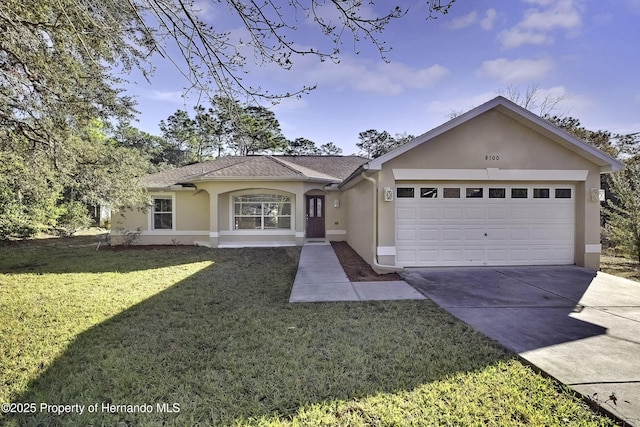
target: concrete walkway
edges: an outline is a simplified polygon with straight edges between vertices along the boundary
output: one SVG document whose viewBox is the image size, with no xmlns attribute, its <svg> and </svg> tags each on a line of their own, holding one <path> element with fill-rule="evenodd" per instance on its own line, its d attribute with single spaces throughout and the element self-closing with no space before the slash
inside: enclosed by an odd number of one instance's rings
<svg viewBox="0 0 640 427">
<path fill-rule="evenodd" d="M 289 302 L 326 302 L 349 301 L 394 300 L 413 300 L 426 299 L 423 295 L 405 282 L 401 281 L 373 282 L 351 282 L 342 268 L 334 251 L 330 244 L 305 244 L 302 249 L 299 262 L 298 271 L 293 285 Z"/>
</svg>

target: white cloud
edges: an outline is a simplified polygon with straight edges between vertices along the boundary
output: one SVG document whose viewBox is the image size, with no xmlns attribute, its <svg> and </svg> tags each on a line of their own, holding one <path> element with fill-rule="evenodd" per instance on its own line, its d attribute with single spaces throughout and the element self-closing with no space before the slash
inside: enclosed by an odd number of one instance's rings
<svg viewBox="0 0 640 427">
<path fill-rule="evenodd" d="M 218 15 L 215 10 L 212 2 L 205 0 L 195 0 L 192 6 L 192 10 L 195 11 L 199 18 L 203 20 L 211 20 L 218 17 Z"/>
<path fill-rule="evenodd" d="M 169 91 L 149 90 L 144 94 L 145 98 L 158 101 L 172 102 L 183 103 L 185 102 L 184 95 L 184 91 Z"/>
<path fill-rule="evenodd" d="M 468 14 L 460 17 L 454 18 L 449 22 L 448 27 L 455 30 L 465 28 L 473 24 L 477 21 L 477 11 L 473 11 Z"/>
<path fill-rule="evenodd" d="M 566 29 L 574 29 L 580 26 L 582 22 L 580 14 L 573 0 L 564 0 L 553 3 L 552 6 L 544 10 L 530 9 L 525 12 L 525 17 L 519 26 L 525 29 L 544 31 L 549 31 L 557 28 Z"/>
<path fill-rule="evenodd" d="M 522 21 L 513 27 L 500 33 L 499 38 L 505 48 L 512 48 L 527 44 L 536 44 L 553 43 L 553 38 L 549 33 L 555 30 L 566 30 L 568 35 L 572 35 L 581 27 L 582 23 L 581 11 L 579 5 L 579 0 L 523 0 L 529 3 L 533 3 L 538 6 L 526 10 Z"/>
<path fill-rule="evenodd" d="M 552 4 L 552 3 L 557 0 L 523 0 L 524 2 L 538 4 L 544 6 L 546 6 Z"/>
<path fill-rule="evenodd" d="M 538 80 L 546 76 L 554 67 L 554 63 L 549 59 L 532 60 L 522 59 L 509 60 L 505 58 L 499 58 L 499 59 L 484 61 L 478 72 L 479 74 L 495 78 L 507 83 L 514 83 Z"/>
<path fill-rule="evenodd" d="M 524 31 L 518 27 L 515 27 L 501 32 L 498 37 L 504 48 L 514 48 L 526 44 L 532 44 L 536 45 L 545 44 L 553 43 L 553 38 L 545 34 L 531 31 Z"/>
<path fill-rule="evenodd" d="M 427 68 L 415 68 L 399 62 L 383 63 L 375 63 L 351 57 L 344 57 L 338 65 L 330 62 L 325 62 L 319 65 L 316 63 L 305 72 L 298 70 L 297 74 L 306 81 L 313 81 L 321 85 L 332 85 L 340 89 L 351 88 L 361 91 L 386 95 L 396 95 L 408 89 L 422 89 L 431 87 L 440 81 L 450 73 L 446 67 L 437 64 Z"/>
<path fill-rule="evenodd" d="M 495 9 L 492 8 L 487 10 L 484 18 L 480 21 L 480 25 L 482 29 L 486 30 L 490 30 L 494 28 L 493 27 L 495 20 L 497 16 L 497 13 Z"/>
</svg>

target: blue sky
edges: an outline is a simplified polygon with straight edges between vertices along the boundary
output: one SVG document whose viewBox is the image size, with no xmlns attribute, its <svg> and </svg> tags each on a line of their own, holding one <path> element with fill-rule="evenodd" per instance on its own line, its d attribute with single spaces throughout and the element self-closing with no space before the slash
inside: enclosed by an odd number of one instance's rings
<svg viewBox="0 0 640 427">
<path fill-rule="evenodd" d="M 350 40 L 346 38 L 338 64 L 308 56 L 294 59 L 292 70 L 281 70 L 272 65 L 255 66 L 251 58 L 246 80 L 274 92 L 294 91 L 305 85 L 317 84 L 317 89 L 299 99 L 288 99 L 273 107 L 286 138 L 306 137 L 320 145 L 331 141 L 342 148 L 344 154 L 357 153 L 358 133 L 370 129 L 419 135 L 447 121 L 451 112 L 467 110 L 492 98 L 509 86 L 520 88 L 523 93 L 529 86 L 537 85 L 540 95 L 569 96 L 558 105 L 558 111 L 577 118 L 589 129 L 626 133 L 640 132 L 640 0 L 619 0 L 608 2 L 591 0 L 457 0 L 449 14 L 427 21 L 426 0 L 402 1 L 410 8 L 407 15 L 390 23 L 381 37 L 392 49 L 386 56 L 388 63 L 382 61 L 376 49 L 365 41 L 358 43 L 356 53 Z M 150 133 L 159 134 L 158 123 L 180 108 L 192 112 L 193 99 L 185 100 L 181 95 L 186 83 L 172 65 L 157 58 L 155 75 L 149 83 L 133 76 L 127 93 L 135 96 L 141 113 L 135 126 Z M 202 3 L 202 11 L 208 21 L 242 35 L 241 28 L 233 28 L 225 6 L 213 6 Z M 311 23 L 301 22 L 294 34 L 302 45 L 315 46 L 323 43 Z"/>
</svg>

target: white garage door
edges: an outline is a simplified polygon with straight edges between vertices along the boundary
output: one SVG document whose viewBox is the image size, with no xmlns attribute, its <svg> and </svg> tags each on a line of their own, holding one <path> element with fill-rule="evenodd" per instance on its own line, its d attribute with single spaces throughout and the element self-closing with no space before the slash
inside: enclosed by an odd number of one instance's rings
<svg viewBox="0 0 640 427">
<path fill-rule="evenodd" d="M 404 185 L 399 183 L 396 188 L 396 264 L 400 266 L 461 266 L 484 265 L 539 265 L 574 264 L 575 186 L 538 184 L 524 185 L 506 185 L 494 183 L 461 185 L 424 183 Z"/>
</svg>

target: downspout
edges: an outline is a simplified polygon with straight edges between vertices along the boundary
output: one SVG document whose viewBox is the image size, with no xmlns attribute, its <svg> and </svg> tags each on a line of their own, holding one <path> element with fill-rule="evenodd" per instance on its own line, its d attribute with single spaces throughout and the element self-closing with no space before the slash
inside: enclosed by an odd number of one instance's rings
<svg viewBox="0 0 640 427">
<path fill-rule="evenodd" d="M 378 191 L 377 181 L 373 178 L 366 175 L 365 171 L 361 171 L 361 175 L 365 180 L 370 181 L 373 185 L 373 253 L 373 266 L 385 270 L 398 271 L 402 271 L 404 267 L 400 267 L 393 265 L 386 265 L 378 263 L 377 246 L 378 210 L 378 200 L 377 202 L 378 195 Z"/>
</svg>

